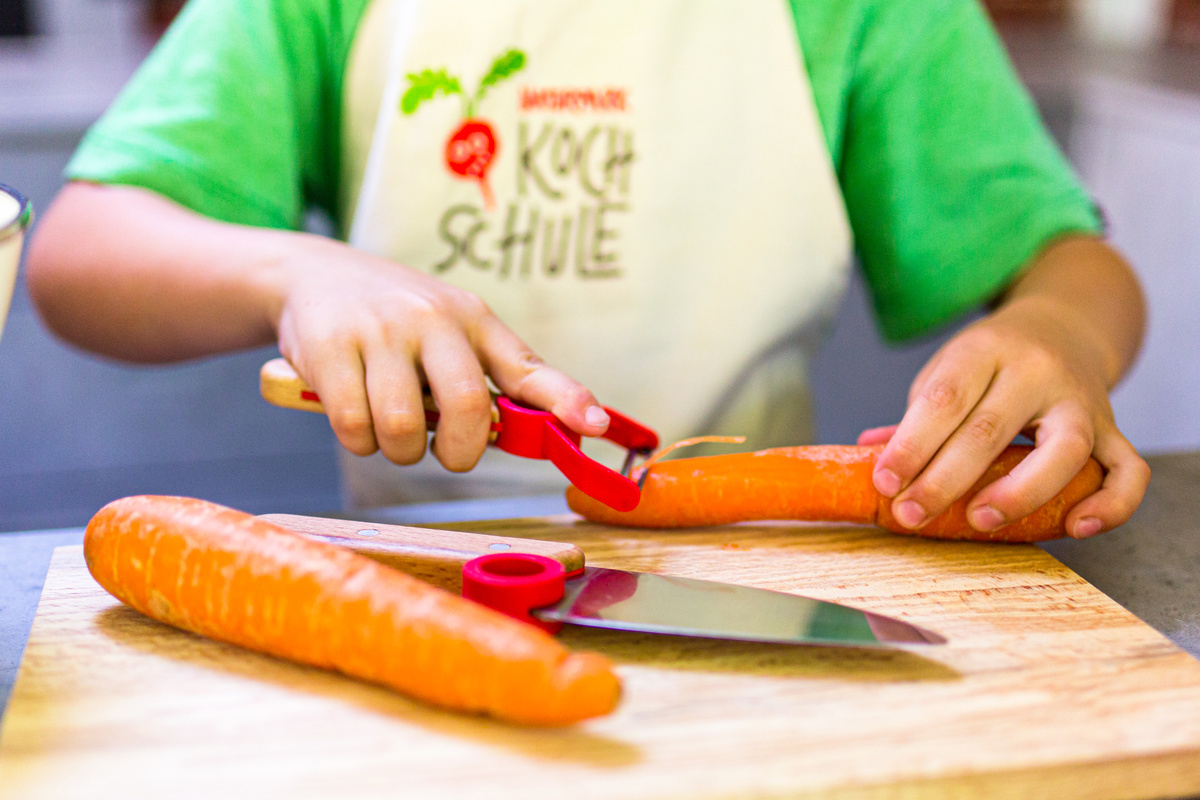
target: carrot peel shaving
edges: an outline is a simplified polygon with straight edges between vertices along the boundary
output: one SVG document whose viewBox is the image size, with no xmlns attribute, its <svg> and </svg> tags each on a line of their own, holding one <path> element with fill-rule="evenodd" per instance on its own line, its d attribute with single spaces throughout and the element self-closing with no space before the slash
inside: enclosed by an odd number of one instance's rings
<svg viewBox="0 0 1200 800">
<path fill-rule="evenodd" d="M 711 443 L 717 443 L 740 444 L 746 442 L 746 437 L 741 435 L 733 436 L 707 435 L 680 440 L 661 448 L 653 453 L 637 468 L 632 472 L 635 480 L 646 472 L 654 465 L 676 450 L 700 444 Z"/>
</svg>

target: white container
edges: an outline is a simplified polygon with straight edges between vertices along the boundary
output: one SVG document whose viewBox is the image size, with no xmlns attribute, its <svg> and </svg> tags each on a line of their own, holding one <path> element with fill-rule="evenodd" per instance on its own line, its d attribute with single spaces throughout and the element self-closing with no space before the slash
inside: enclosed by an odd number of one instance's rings
<svg viewBox="0 0 1200 800">
<path fill-rule="evenodd" d="M 31 206 L 28 201 L 14 190 L 0 183 L 0 334 L 2 334 L 15 282 L 25 232 L 32 218 Z"/>
<path fill-rule="evenodd" d="M 1165 40 L 1169 24 L 1170 0 L 1074 0 L 1072 16 L 1075 29 L 1084 40 L 1100 45 L 1130 48 L 1143 48 L 1157 45 Z"/>
</svg>

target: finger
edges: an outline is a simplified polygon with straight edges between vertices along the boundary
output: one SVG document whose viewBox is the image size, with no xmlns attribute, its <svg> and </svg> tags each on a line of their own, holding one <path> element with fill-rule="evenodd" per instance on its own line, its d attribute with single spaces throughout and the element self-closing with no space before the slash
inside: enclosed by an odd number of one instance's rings
<svg viewBox="0 0 1200 800">
<path fill-rule="evenodd" d="M 867 429 L 859 434 L 856 444 L 860 446 L 871 446 L 881 444 L 886 444 L 892 437 L 899 425 L 890 425 L 886 426 Z"/>
<path fill-rule="evenodd" d="M 431 333 L 423 340 L 420 356 L 425 375 L 440 415 L 432 447 L 433 453 L 446 469 L 456 472 L 471 470 L 480 459 L 487 445 L 492 419 L 492 401 L 483 368 L 465 335 L 457 327 Z"/>
<path fill-rule="evenodd" d="M 369 352 L 366 359 L 366 383 L 376 441 L 381 452 L 392 462 L 404 465 L 416 463 L 423 457 L 428 437 L 422 401 L 421 383 L 410 354 L 381 345 Z"/>
<path fill-rule="evenodd" d="M 326 342 L 308 356 L 287 355 L 307 384 L 313 387 L 320 398 L 331 427 L 341 445 L 354 454 L 362 456 L 370 455 L 378 449 L 365 382 L 365 369 L 357 346 L 346 342 Z"/>
<path fill-rule="evenodd" d="M 877 460 L 873 475 L 875 486 L 884 496 L 895 497 L 917 477 L 985 394 L 995 374 L 995 365 L 991 359 L 974 355 L 965 359 L 956 352 L 951 352 L 935 366 L 914 393 L 907 411 Z"/>
<path fill-rule="evenodd" d="M 1060 404 L 1045 415 L 1038 425 L 1036 448 L 1006 475 L 985 487 L 969 504 L 967 514 L 970 524 L 979 531 L 990 531 L 1023 517 L 1046 504 L 1068 484 L 1083 467 L 1092 451 L 1093 438 L 1091 421 L 1083 407 L 1072 404 Z"/>
<path fill-rule="evenodd" d="M 1101 489 L 1075 506 L 1069 513 L 1066 520 L 1066 528 L 1069 535 L 1078 539 L 1087 538 L 1125 523 L 1131 518 L 1144 496 L 1150 482 L 1150 468 L 1124 436 L 1114 427 L 1098 435 L 1093 455 L 1106 470 Z"/>
<path fill-rule="evenodd" d="M 575 432 L 588 436 L 600 436 L 607 430 L 610 419 L 590 390 L 561 371 L 547 365 L 514 334 L 495 317 L 481 326 L 480 349 L 485 368 L 495 381 L 500 390 L 515 400 L 549 411 Z"/>
<path fill-rule="evenodd" d="M 909 528 L 916 528 L 939 514 L 970 489 L 1004 448 L 1039 410 L 1035 399 L 1024 382 L 1008 378 L 1003 372 L 995 381 L 916 479 L 894 499 L 893 512 L 899 522 Z"/>
</svg>

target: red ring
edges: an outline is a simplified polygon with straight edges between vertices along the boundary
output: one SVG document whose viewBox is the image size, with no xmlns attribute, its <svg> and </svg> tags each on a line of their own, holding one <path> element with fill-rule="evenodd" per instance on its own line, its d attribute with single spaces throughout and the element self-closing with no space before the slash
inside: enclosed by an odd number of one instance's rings
<svg viewBox="0 0 1200 800">
<path fill-rule="evenodd" d="M 551 633 L 556 633 L 563 623 L 542 621 L 532 616 L 529 610 L 553 604 L 563 597 L 566 571 L 560 562 L 544 556 L 520 553 L 496 553 L 477 557 L 464 564 L 462 572 L 463 583 L 462 596 Z"/>
</svg>

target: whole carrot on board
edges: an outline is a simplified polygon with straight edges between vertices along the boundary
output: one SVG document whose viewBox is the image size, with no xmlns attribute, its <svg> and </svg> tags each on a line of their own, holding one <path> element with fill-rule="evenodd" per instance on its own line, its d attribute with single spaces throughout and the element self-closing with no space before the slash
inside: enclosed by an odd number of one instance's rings
<svg viewBox="0 0 1200 800">
<path fill-rule="evenodd" d="M 872 478 L 875 461 L 883 446 L 842 446 L 832 445 L 770 449 L 757 452 L 650 462 L 639 505 L 631 512 L 616 512 L 570 487 L 566 493 L 570 508 L 587 519 L 609 525 L 660 528 L 712 526 L 746 521 L 785 520 L 844 522 L 878 525 L 896 533 L 936 538 L 987 541 L 1030 542 L 1063 537 L 1065 517 L 1073 506 L 1099 489 L 1104 472 L 1096 460 L 1090 460 L 1059 494 L 1038 510 L 995 531 L 981 532 L 971 527 L 966 518 L 967 503 L 980 489 L 1006 474 L 1032 450 L 1032 446 L 1008 446 L 970 490 L 943 513 L 916 531 L 901 527 L 891 515 L 891 500 L 877 493 Z"/>
<path fill-rule="evenodd" d="M 612 711 L 620 696 L 620 686 L 606 659 L 596 654 L 572 653 L 544 632 L 335 545 L 309 540 L 287 529 L 236 510 L 192 498 L 137 495 L 112 502 L 100 510 L 88 524 L 83 548 L 90 572 L 103 587 L 121 601 L 158 620 L 204 636 L 386 685 L 414 698 L 451 709 L 482 713 L 526 725 L 564 725 Z"/>
</svg>

